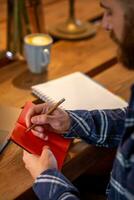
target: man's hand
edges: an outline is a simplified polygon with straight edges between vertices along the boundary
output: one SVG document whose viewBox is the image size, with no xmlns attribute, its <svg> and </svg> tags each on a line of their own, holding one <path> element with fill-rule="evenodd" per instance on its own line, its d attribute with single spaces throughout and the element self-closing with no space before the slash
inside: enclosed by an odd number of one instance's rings
<svg viewBox="0 0 134 200">
<path fill-rule="evenodd" d="M 35 179 L 44 171 L 48 169 L 57 169 L 57 162 L 52 152 L 51 151 L 48 146 L 44 146 L 41 156 L 37 156 L 32 154 L 27 153 L 29 152 L 24 151 L 23 154 L 23 160 L 25 164 L 25 168 L 30 172 L 31 176 Z"/>
<path fill-rule="evenodd" d="M 29 110 L 26 116 L 26 123 L 27 127 L 29 127 L 33 124 L 37 124 L 33 131 L 32 129 L 33 134 L 41 138 L 45 138 L 44 137 L 45 130 L 53 131 L 61 134 L 68 130 L 70 126 L 71 122 L 70 118 L 67 112 L 59 108 L 56 109 L 51 115 L 47 115 L 45 114 L 52 106 L 52 104 L 48 103 L 42 103 L 44 104 L 35 105 Z"/>
</svg>

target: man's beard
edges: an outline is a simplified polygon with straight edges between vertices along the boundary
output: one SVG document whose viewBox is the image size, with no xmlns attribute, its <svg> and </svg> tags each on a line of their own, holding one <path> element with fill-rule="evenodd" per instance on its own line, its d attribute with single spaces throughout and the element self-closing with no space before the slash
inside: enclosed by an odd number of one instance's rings
<svg viewBox="0 0 134 200">
<path fill-rule="evenodd" d="M 118 46 L 118 58 L 121 63 L 127 68 L 130 69 L 134 69 L 134 30 L 132 30 L 133 28 L 131 27 L 134 27 L 127 24 L 125 24 L 123 33 L 123 37 L 122 41 L 118 41 L 120 40 L 118 39 L 113 31 L 111 31 L 110 35 L 112 39 Z"/>
</svg>

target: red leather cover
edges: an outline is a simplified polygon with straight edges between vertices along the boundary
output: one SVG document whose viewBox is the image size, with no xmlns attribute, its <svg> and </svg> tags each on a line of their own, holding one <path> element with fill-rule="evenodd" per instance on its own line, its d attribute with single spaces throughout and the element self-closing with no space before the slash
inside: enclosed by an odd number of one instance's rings
<svg viewBox="0 0 134 200">
<path fill-rule="evenodd" d="M 46 141 L 37 137 L 33 135 L 31 131 L 27 132 L 26 133 L 26 128 L 25 117 L 27 112 L 31 106 L 33 106 L 34 105 L 30 102 L 27 102 L 25 106 L 20 115 L 18 120 L 17 121 L 14 129 L 11 136 L 11 140 L 20 146 L 24 149 L 33 154 L 40 155 L 42 151 L 43 146 L 45 145 L 49 146 L 51 150 L 54 154 L 57 160 L 58 164 L 58 168 L 61 169 L 66 155 L 67 151 L 72 140 L 63 138 L 63 137 L 55 133 L 51 132 L 48 132 L 44 134 L 48 135 L 48 140 Z"/>
</svg>

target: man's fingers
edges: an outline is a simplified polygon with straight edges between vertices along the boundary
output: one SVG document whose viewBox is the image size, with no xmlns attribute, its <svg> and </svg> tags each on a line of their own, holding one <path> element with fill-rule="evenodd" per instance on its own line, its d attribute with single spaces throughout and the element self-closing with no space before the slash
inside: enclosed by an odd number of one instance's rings
<svg viewBox="0 0 134 200">
<path fill-rule="evenodd" d="M 46 158 L 48 158 L 51 154 L 52 156 L 52 153 L 49 147 L 50 146 L 44 146 L 41 154 L 41 157 Z"/>
<path fill-rule="evenodd" d="M 32 107 L 28 112 L 26 116 L 26 124 L 28 128 L 31 124 L 31 117 L 32 117 L 37 114 L 41 114 L 43 109 L 44 113 L 46 108 L 46 103 L 42 104 L 40 104 Z"/>
<path fill-rule="evenodd" d="M 31 108 L 27 113 L 25 121 L 26 121 L 26 126 L 29 127 L 30 127 L 31 123 L 31 116 L 33 116 L 34 112 L 34 108 Z"/>
<path fill-rule="evenodd" d="M 37 115 L 32 117 L 31 120 L 32 123 L 34 124 L 43 125 L 48 122 L 47 115 L 43 114 L 39 115 Z"/>
<path fill-rule="evenodd" d="M 32 131 L 33 135 L 34 135 L 46 141 L 48 140 L 48 135 L 44 134 L 44 133 L 33 130 Z"/>
<path fill-rule="evenodd" d="M 24 162 L 31 157 L 31 154 L 24 150 L 23 151 L 23 158 L 22 158 Z"/>
<path fill-rule="evenodd" d="M 39 133 L 44 133 L 45 130 L 43 126 L 39 126 L 37 124 L 34 128 L 34 131 L 41 132 Z"/>
<path fill-rule="evenodd" d="M 42 139 L 45 137 L 45 134 L 32 130 L 33 135 L 34 135 Z"/>
<path fill-rule="evenodd" d="M 32 154 L 29 153 L 25 150 L 23 150 L 23 156 L 28 156 Z"/>
</svg>

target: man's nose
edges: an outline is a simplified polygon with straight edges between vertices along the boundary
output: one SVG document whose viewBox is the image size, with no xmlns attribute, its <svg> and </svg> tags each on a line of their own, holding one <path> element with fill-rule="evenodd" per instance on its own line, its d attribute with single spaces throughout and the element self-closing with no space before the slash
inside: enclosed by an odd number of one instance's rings
<svg viewBox="0 0 134 200">
<path fill-rule="evenodd" d="M 110 22 L 110 19 L 105 15 L 107 14 L 104 14 L 102 20 L 102 26 L 105 30 L 109 31 L 112 30 L 112 26 Z"/>
</svg>

